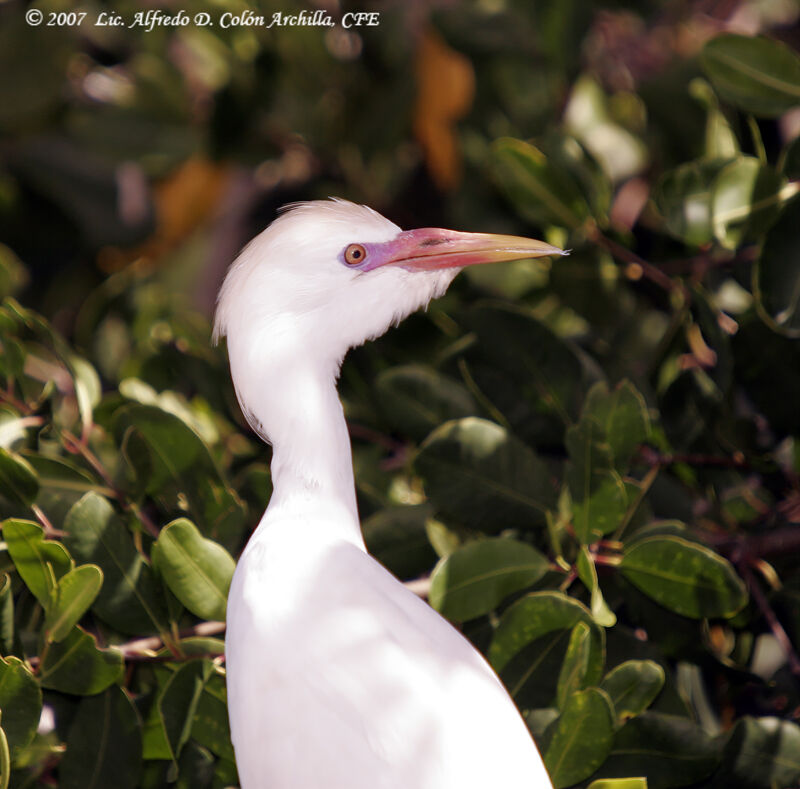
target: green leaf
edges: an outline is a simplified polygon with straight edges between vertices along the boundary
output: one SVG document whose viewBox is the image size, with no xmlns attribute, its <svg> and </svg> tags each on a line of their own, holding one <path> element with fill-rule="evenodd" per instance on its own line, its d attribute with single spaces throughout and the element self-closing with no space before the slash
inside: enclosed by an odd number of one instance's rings
<svg viewBox="0 0 800 789">
<path fill-rule="evenodd" d="M 382 509 L 362 521 L 362 530 L 368 552 L 400 579 L 404 580 L 416 578 L 429 572 L 436 561 L 437 556 L 427 535 L 426 523 L 431 513 L 430 504 L 395 506 Z"/>
<path fill-rule="evenodd" d="M 690 84 L 690 92 L 694 98 L 701 102 L 707 111 L 704 152 L 707 159 L 733 158 L 741 153 L 738 140 L 726 117 L 720 109 L 716 95 L 708 82 L 701 78 L 695 78 Z"/>
<path fill-rule="evenodd" d="M 12 591 L 12 583 L 9 574 L 4 572 L 0 574 L 0 655 L 5 655 L 10 654 L 13 650 L 15 621 L 14 623 L 14 601 Z"/>
<path fill-rule="evenodd" d="M 600 686 L 609 696 L 615 708 L 618 726 L 646 710 L 660 693 L 665 681 L 665 672 L 659 664 L 649 660 L 630 660 L 620 664 L 610 671 L 603 679 Z"/>
<path fill-rule="evenodd" d="M 13 503 L 28 506 L 33 503 L 37 496 L 39 489 L 39 483 L 34 469 L 20 456 L 0 446 L 0 496 L 4 497 Z"/>
<path fill-rule="evenodd" d="M 643 397 L 629 380 L 623 380 L 613 390 L 609 390 L 608 386 L 603 380 L 594 384 L 587 394 L 580 417 L 589 416 L 600 425 L 604 432 L 613 467 L 621 473 L 626 473 L 632 456 L 639 445 L 647 439 L 650 433 L 650 424 L 647 406 Z"/>
<path fill-rule="evenodd" d="M 246 508 L 237 495 L 227 486 L 208 448 L 198 434 L 178 417 L 155 406 L 133 404 L 118 410 L 115 421 L 115 432 L 126 456 L 136 472 L 137 480 L 147 494 L 163 502 L 166 509 L 173 510 L 187 502 L 193 520 L 203 525 L 204 534 L 220 543 L 230 551 L 237 550 L 245 526 Z"/>
<path fill-rule="evenodd" d="M 591 643 L 589 626 L 583 622 L 579 622 L 572 628 L 564 660 L 559 675 L 557 687 L 557 707 L 563 711 L 572 695 L 585 687 L 585 679 L 588 671 Z"/>
<path fill-rule="evenodd" d="M 620 568 L 624 576 L 639 589 L 657 602 L 676 613 L 693 618 L 712 617 L 731 617 L 745 606 L 748 598 L 745 586 L 728 561 L 707 548 L 674 536 L 648 538 L 630 545 L 626 548 Z"/>
<path fill-rule="evenodd" d="M 796 200 L 784 209 L 779 219 L 767 233 L 756 265 L 755 280 L 755 293 L 761 315 L 766 317 L 768 324 L 773 328 L 792 337 L 800 336 L 800 241 L 800 234 L 796 231 L 800 225 L 800 200 Z"/>
<path fill-rule="evenodd" d="M 167 615 L 158 584 L 150 567 L 134 546 L 132 536 L 107 499 L 91 491 L 82 497 L 68 513 L 64 528 L 69 533 L 66 542 L 73 554 L 81 561 L 98 565 L 103 573 L 103 584 L 93 608 L 94 613 L 114 627 L 126 633 L 142 635 L 166 628 Z"/>
<path fill-rule="evenodd" d="M 601 164 L 609 179 L 615 183 L 629 178 L 642 170 L 647 162 L 647 149 L 642 141 L 621 125 L 614 121 L 608 109 L 608 98 L 599 84 L 591 76 L 583 75 L 576 80 L 564 112 L 564 122 L 568 131 L 578 138 Z"/>
<path fill-rule="evenodd" d="M 0 725 L 0 789 L 8 789 L 11 771 L 11 761 L 9 747 L 6 735 L 4 729 Z"/>
<path fill-rule="evenodd" d="M 613 713 L 611 704 L 604 692 L 593 687 L 574 693 L 566 702 L 563 712 L 545 733 L 544 761 L 555 789 L 572 785 L 594 773 L 604 761 L 611 749 L 613 738 Z"/>
<path fill-rule="evenodd" d="M 712 186 L 710 205 L 714 235 L 721 245 L 729 249 L 734 249 L 745 241 L 754 239 L 765 232 L 777 217 L 784 198 L 781 193 L 783 179 L 774 169 L 761 163 L 757 158 L 743 156 L 725 166 L 717 175 Z"/>
<path fill-rule="evenodd" d="M 85 430 L 90 428 L 93 423 L 93 409 L 100 401 L 102 390 L 100 379 L 94 367 L 86 360 L 73 354 L 69 360 L 74 383 L 75 393 L 82 424 Z"/>
<path fill-rule="evenodd" d="M 1 723 L 7 739 L 7 746 L 13 759 L 33 740 L 40 718 L 42 706 L 42 694 L 39 684 L 24 662 L 16 657 L 10 656 L 6 658 L 0 657 L 0 709 L 2 713 Z"/>
<path fill-rule="evenodd" d="M 565 426 L 577 419 L 584 390 L 584 370 L 578 353 L 573 345 L 560 337 L 527 310 L 519 306 L 492 302 L 483 302 L 464 313 L 465 329 L 476 335 L 477 340 L 466 349 L 462 361 L 462 374 L 473 379 L 487 409 L 493 414 L 496 421 L 506 421 L 518 437 L 532 445 L 548 445 L 562 443 Z"/>
<path fill-rule="evenodd" d="M 612 627 L 617 623 L 616 615 L 610 610 L 605 601 L 600 588 L 594 561 L 586 545 L 581 545 L 576 561 L 576 568 L 580 579 L 590 592 L 591 598 L 591 609 L 592 615 L 597 624 L 603 627 Z"/>
<path fill-rule="evenodd" d="M 9 553 L 20 576 L 32 593 L 45 608 L 49 604 L 50 592 L 57 580 L 72 569 L 73 562 L 64 546 L 55 541 L 44 539 L 44 530 L 38 524 L 25 520 L 8 519 L 2 523 L 3 534 Z"/>
<path fill-rule="evenodd" d="M 795 786 L 800 779 L 800 727 L 794 722 L 773 717 L 756 718 L 744 717 L 737 721 L 727 738 L 722 758 L 722 766 L 715 778 L 718 786 L 735 786 L 744 789 L 766 789 Z"/>
<path fill-rule="evenodd" d="M 59 641 L 67 637 L 72 629 L 79 621 L 95 600 L 103 584 L 103 573 L 96 565 L 87 564 L 73 569 L 59 579 L 51 594 L 46 610 L 44 626 L 47 641 Z"/>
<path fill-rule="evenodd" d="M 95 637 L 76 626 L 66 638 L 59 642 L 51 644 L 43 655 L 40 666 L 39 677 L 43 687 L 77 695 L 93 695 L 101 692 L 120 679 L 124 669 L 122 654 L 114 648 L 98 649 Z"/>
<path fill-rule="evenodd" d="M 470 417 L 446 423 L 435 430 L 424 442 L 415 461 L 415 467 L 424 480 L 428 496 L 437 512 L 463 525 L 492 533 L 508 528 L 530 528 L 544 523 L 546 510 L 555 507 L 555 491 L 550 482 L 547 468 L 532 450 L 499 425 L 479 418 Z"/>
<path fill-rule="evenodd" d="M 196 660 L 185 664 L 178 669 L 168 681 L 157 702 L 173 761 L 177 761 L 181 751 L 190 736 L 193 722 L 204 687 L 213 670 L 211 662 L 206 660 Z"/>
<path fill-rule="evenodd" d="M 509 595 L 534 584 L 545 575 L 549 567 L 549 561 L 540 551 L 526 543 L 511 539 L 496 538 L 472 542 L 457 550 L 439 562 L 432 574 L 428 600 L 432 606 L 452 621 L 463 621 L 477 617 L 492 611 Z"/>
<path fill-rule="evenodd" d="M 142 768 L 142 742 L 141 723 L 137 712 L 126 692 L 121 687 L 111 686 L 104 693 L 82 699 L 69 729 L 66 752 L 59 766 L 59 789 L 105 789 L 112 786 L 116 789 L 133 789 L 138 786 Z"/>
<path fill-rule="evenodd" d="M 585 622 L 591 630 L 589 665 L 586 678 L 587 685 L 599 681 L 604 660 L 604 632 L 595 623 L 590 613 L 582 604 L 562 593 L 553 591 L 531 593 L 512 604 L 503 614 L 493 637 L 489 650 L 489 659 L 496 671 L 501 672 L 516 654 L 535 639 L 555 631 L 566 631 L 567 635 L 578 622 Z"/>
<path fill-rule="evenodd" d="M 199 698 L 192 723 L 191 737 L 216 755 L 227 760 L 234 761 L 234 753 L 230 738 L 230 732 L 228 720 L 227 701 L 224 680 L 218 675 L 214 674 L 207 681 Z"/>
<path fill-rule="evenodd" d="M 631 778 L 597 779 L 588 785 L 587 789 L 648 789 L 647 779 L 642 777 L 635 777 Z"/>
<path fill-rule="evenodd" d="M 101 488 L 91 475 L 63 458 L 52 457 L 26 452 L 25 458 L 35 470 L 39 479 L 40 488 L 36 503 L 48 516 L 51 522 L 63 523 L 70 508 L 87 492 Z"/>
<path fill-rule="evenodd" d="M 492 167 L 495 179 L 521 216 L 538 225 L 556 225 L 572 228 L 578 227 L 589 215 L 589 208 L 578 187 L 568 175 L 552 165 L 541 151 L 528 143 L 512 138 L 502 138 L 494 142 L 492 149 Z"/>
<path fill-rule="evenodd" d="M 723 34 L 706 43 L 701 56 L 701 63 L 716 89 L 725 100 L 747 112 L 768 117 L 776 117 L 800 103 L 800 57 L 782 42 L 772 39 L 730 34 Z"/>
<path fill-rule="evenodd" d="M 648 789 L 671 789 L 695 784 L 710 775 L 718 765 L 721 748 L 717 742 L 711 738 L 696 724 L 688 718 L 651 712 L 647 711 L 631 719 L 616 733 L 611 751 L 598 773 L 601 777 L 646 776 Z"/>
<path fill-rule="evenodd" d="M 387 423 L 402 434 L 421 441 L 434 428 L 446 421 L 477 414 L 477 406 L 473 398 L 462 384 L 432 368 L 421 365 L 409 365 L 389 368 L 378 375 L 375 384 L 376 394 L 381 412 L 385 414 Z"/>
<path fill-rule="evenodd" d="M 576 535 L 582 543 L 593 543 L 602 535 L 614 531 L 620 523 L 627 509 L 627 492 L 619 473 L 614 469 L 611 448 L 604 429 L 593 417 L 582 414 L 581 421 L 567 430 L 566 445 L 570 461 L 567 473 L 567 481 L 572 503 L 573 519 Z"/>
<path fill-rule="evenodd" d="M 664 220 L 666 230 L 672 235 L 690 245 L 699 246 L 710 242 L 714 237 L 712 221 L 711 204 L 712 185 L 716 176 L 731 160 L 727 158 L 689 162 L 669 171 L 662 176 L 654 192 L 655 203 Z"/>
<path fill-rule="evenodd" d="M 187 519 L 177 519 L 162 529 L 151 553 L 154 566 L 167 583 L 170 589 L 186 608 L 203 619 L 225 620 L 227 596 L 236 563 L 228 552 L 219 544 L 202 536 L 195 525 Z"/>
</svg>

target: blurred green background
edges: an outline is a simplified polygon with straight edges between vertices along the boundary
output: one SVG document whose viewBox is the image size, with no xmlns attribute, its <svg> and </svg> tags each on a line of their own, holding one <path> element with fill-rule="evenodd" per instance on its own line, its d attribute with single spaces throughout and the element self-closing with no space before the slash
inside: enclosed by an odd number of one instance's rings
<svg viewBox="0 0 800 789">
<path fill-rule="evenodd" d="M 800 779 L 800 204 L 800 6 L 793 0 L 688 0 L 595 3 L 587 0 L 263 3 L 186 0 L 185 4 L 0 2 L 0 296 L 0 518 L 0 787 L 226 787 L 237 783 L 227 725 L 222 650 L 224 599 L 235 559 L 269 498 L 268 451 L 245 426 L 229 381 L 225 352 L 209 343 L 217 287 L 238 250 L 288 202 L 337 196 L 368 204 L 404 227 L 434 226 L 535 236 L 572 250 L 569 258 L 518 262 L 466 271 L 431 308 L 347 357 L 340 386 L 353 441 L 360 513 L 371 552 L 466 633 L 491 661 L 523 711 L 557 787 L 795 787 Z M 316 11 L 332 25 L 220 25 L 249 11 L 266 19 Z M 129 26 L 147 10 L 189 19 L 181 25 Z M 377 26 L 345 26 L 359 10 L 379 14 Z M 126 25 L 98 25 L 101 13 Z"/>
</svg>

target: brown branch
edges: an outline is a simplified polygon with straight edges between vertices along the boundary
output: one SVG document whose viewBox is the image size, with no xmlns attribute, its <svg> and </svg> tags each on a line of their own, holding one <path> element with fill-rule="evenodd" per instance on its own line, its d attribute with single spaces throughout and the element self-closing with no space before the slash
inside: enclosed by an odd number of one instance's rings
<svg viewBox="0 0 800 789">
<path fill-rule="evenodd" d="M 790 554 L 800 551 L 800 526 L 794 525 L 786 527 L 776 528 L 766 533 L 734 535 L 703 531 L 700 535 L 704 541 L 735 563 L 743 562 L 751 562 L 764 557 Z"/>
<path fill-rule="evenodd" d="M 666 291 L 680 295 L 686 303 L 690 300 L 688 291 L 681 282 L 674 280 L 658 267 L 647 261 L 632 251 L 602 233 L 598 228 L 589 234 L 590 240 L 602 247 L 616 258 L 632 267 L 628 275 L 634 279 L 641 275 L 658 285 Z"/>
<path fill-rule="evenodd" d="M 738 566 L 738 570 L 746 583 L 754 601 L 767 622 L 774 636 L 786 654 L 789 667 L 794 675 L 800 677 L 800 658 L 796 652 L 787 633 L 778 619 L 767 598 L 754 576 L 751 567 L 751 562 L 743 559 Z"/>
<path fill-rule="evenodd" d="M 678 464 L 684 464 L 699 467 L 735 468 L 739 469 L 748 470 L 754 469 L 751 463 L 741 452 L 736 452 L 732 455 L 711 455 L 696 453 L 675 454 L 671 453 L 661 453 L 649 446 L 643 444 L 639 449 L 639 458 L 650 466 L 666 466 Z"/>
<path fill-rule="evenodd" d="M 93 453 L 85 439 L 80 439 L 68 430 L 62 430 L 61 434 L 64 441 L 65 449 L 73 454 L 80 454 L 84 459 L 103 480 L 113 496 L 124 509 L 131 511 L 153 537 L 157 538 L 159 534 L 159 529 L 151 519 L 136 505 L 128 501 L 123 493 L 117 489 L 111 476 L 97 456 Z"/>
</svg>

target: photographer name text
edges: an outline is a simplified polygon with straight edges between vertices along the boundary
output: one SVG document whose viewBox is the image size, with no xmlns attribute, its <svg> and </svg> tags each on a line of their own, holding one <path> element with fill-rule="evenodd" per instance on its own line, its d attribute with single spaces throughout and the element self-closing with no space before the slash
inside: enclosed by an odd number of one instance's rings
<svg viewBox="0 0 800 789">
<path fill-rule="evenodd" d="M 113 11 L 90 12 L 86 11 L 46 12 L 31 7 L 24 16 L 30 26 L 69 27 L 87 26 L 121 28 L 139 28 L 149 33 L 159 28 L 204 27 L 217 27 L 224 29 L 245 27 L 269 29 L 273 28 L 314 27 L 332 28 L 338 24 L 333 16 L 321 9 L 309 12 L 304 10 L 297 13 L 274 12 L 270 15 L 262 15 L 250 10 L 235 13 L 231 12 L 214 13 L 206 12 L 189 13 L 183 10 L 170 13 L 157 8 L 135 12 L 128 17 Z M 342 28 L 373 27 L 380 25 L 380 12 L 348 12 L 343 14 L 338 23 Z"/>
</svg>

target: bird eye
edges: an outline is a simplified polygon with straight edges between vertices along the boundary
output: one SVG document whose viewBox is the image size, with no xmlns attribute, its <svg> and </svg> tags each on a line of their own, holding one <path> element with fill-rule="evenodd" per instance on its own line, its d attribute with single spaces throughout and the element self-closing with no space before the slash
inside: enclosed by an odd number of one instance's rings
<svg viewBox="0 0 800 789">
<path fill-rule="evenodd" d="M 363 263 L 367 256 L 367 252 L 364 246 L 360 244 L 351 244 L 345 249 L 344 256 L 344 260 L 348 265 L 353 266 Z"/>
</svg>

